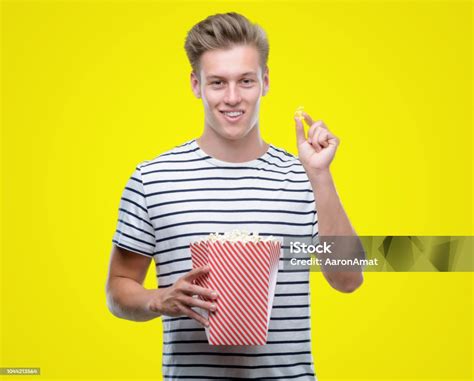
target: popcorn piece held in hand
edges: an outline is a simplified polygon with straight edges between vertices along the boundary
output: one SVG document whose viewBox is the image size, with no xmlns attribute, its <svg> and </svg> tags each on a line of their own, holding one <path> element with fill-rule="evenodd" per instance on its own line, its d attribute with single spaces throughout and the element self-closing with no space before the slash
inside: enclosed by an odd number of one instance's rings
<svg viewBox="0 0 474 381">
<path fill-rule="evenodd" d="M 268 237 L 261 236 L 257 233 L 254 232 L 251 234 L 244 230 L 240 231 L 241 230 L 233 229 L 235 230 L 221 234 L 217 233 L 212 233 L 207 237 L 200 241 L 221 242 L 244 242 L 242 243 L 252 242 L 256 243 L 258 242 L 279 241 L 272 236 L 266 236 Z"/>
<path fill-rule="evenodd" d="M 296 109 L 295 114 L 295 118 L 296 116 L 299 120 L 303 121 L 304 119 L 303 113 L 304 111 L 304 107 L 302 106 L 300 106 Z"/>
</svg>

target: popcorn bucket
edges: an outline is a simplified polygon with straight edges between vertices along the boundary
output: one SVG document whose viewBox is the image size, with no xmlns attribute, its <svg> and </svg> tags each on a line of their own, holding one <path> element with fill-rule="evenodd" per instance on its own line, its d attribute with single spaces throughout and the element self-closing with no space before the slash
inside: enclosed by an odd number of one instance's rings
<svg viewBox="0 0 474 381">
<path fill-rule="evenodd" d="M 281 249 L 281 242 L 274 240 L 256 242 L 230 241 L 204 241 L 192 243 L 190 247 L 192 257 L 193 269 L 208 264 L 210 268 L 210 273 L 195 280 L 195 284 L 218 291 L 219 296 L 215 302 L 218 310 L 210 312 L 199 307 L 198 312 L 209 319 L 209 326 L 205 330 L 210 345 L 265 345 L 267 340 L 270 317 L 274 296 Z"/>
</svg>

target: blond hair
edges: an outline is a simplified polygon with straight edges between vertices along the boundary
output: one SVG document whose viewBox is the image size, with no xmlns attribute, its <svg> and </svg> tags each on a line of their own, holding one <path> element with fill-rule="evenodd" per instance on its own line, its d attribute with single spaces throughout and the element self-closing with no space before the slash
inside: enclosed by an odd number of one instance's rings
<svg viewBox="0 0 474 381">
<path fill-rule="evenodd" d="M 199 74 L 200 66 L 200 57 L 207 51 L 221 49 L 228 49 L 238 45 L 250 45 L 255 47 L 259 53 L 260 59 L 260 64 L 263 72 L 267 64 L 269 52 L 269 43 L 265 32 L 259 25 L 251 23 L 245 16 L 234 12 L 212 15 L 194 25 L 187 35 L 185 42 L 185 50 L 190 63 L 195 74 Z"/>
</svg>

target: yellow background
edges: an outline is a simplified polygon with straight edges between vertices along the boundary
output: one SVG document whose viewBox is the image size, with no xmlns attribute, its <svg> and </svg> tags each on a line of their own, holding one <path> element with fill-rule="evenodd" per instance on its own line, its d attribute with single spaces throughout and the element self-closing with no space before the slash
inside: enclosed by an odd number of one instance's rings
<svg viewBox="0 0 474 381">
<path fill-rule="evenodd" d="M 472 2 L 235 2 L 219 3 L 128 1 L 104 2 L 2 1 L 2 230 L 1 367 L 40 367 L 42 375 L 34 379 L 118 379 L 161 378 L 161 322 L 134 323 L 113 317 L 106 308 L 104 287 L 120 195 L 136 164 L 199 135 L 203 127 L 202 104 L 192 96 L 188 79 L 190 70 L 183 48 L 185 35 L 192 25 L 208 15 L 226 11 L 240 11 L 263 26 L 270 37 L 270 92 L 262 102 L 261 127 L 265 140 L 296 154 L 292 113 L 301 103 L 315 119 L 322 119 L 342 141 L 332 168 L 341 199 L 356 229 L 360 235 L 472 235 Z M 351 379 L 473 379 L 473 273 L 367 273 L 363 287 L 353 294 L 342 294 L 330 288 L 319 272 L 311 277 L 313 342 L 315 369 L 320 380 Z M 156 287 L 154 266 L 150 268 L 145 286 Z"/>
</svg>

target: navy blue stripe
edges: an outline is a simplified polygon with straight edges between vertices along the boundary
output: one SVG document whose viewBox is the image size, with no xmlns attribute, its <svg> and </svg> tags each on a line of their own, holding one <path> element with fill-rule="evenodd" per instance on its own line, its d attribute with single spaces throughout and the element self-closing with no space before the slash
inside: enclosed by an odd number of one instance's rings
<svg viewBox="0 0 474 381">
<path fill-rule="evenodd" d="M 256 190 L 276 192 L 280 191 L 285 192 L 294 192 L 309 193 L 313 193 L 313 191 L 309 189 L 297 189 L 275 188 L 251 187 L 234 187 L 230 188 L 201 188 L 179 189 L 156 192 L 148 194 L 143 196 L 148 197 L 159 195 L 177 193 L 193 192 L 208 191 L 233 191 L 252 190 Z M 138 192 L 137 193 L 142 194 Z"/>
<path fill-rule="evenodd" d="M 143 243 L 150 246 L 154 248 L 155 246 L 155 244 L 150 243 L 144 240 L 139 239 L 135 237 L 122 232 L 120 229 L 115 230 L 122 235 L 135 241 Z"/>
<path fill-rule="evenodd" d="M 177 329 L 165 330 L 162 332 L 166 333 L 183 332 L 205 332 L 204 328 L 185 328 L 181 329 Z"/>
<path fill-rule="evenodd" d="M 189 141 L 180 145 L 175 147 L 176 148 L 181 148 L 189 145 L 195 142 L 196 140 L 197 139 L 193 139 Z"/>
<path fill-rule="evenodd" d="M 268 155 L 279 160 L 284 163 L 288 163 L 296 161 L 295 160 L 299 162 L 296 158 L 291 158 L 294 160 L 284 160 L 280 157 L 272 154 L 268 152 L 267 153 Z"/>
<path fill-rule="evenodd" d="M 164 346 L 165 345 L 172 344 L 208 344 L 208 340 L 176 340 L 172 341 L 163 341 Z M 268 341 L 267 340 L 266 345 L 280 344 L 294 344 L 305 343 L 310 342 L 309 338 L 304 340 L 296 340 L 284 341 L 286 340 L 278 341 Z"/>
<path fill-rule="evenodd" d="M 172 375 L 174 376 L 162 375 L 166 379 L 170 378 L 177 379 L 202 379 L 207 380 L 211 379 L 214 380 L 231 381 L 260 380 L 258 381 L 273 380 L 280 380 L 284 381 L 289 379 L 293 379 L 305 376 L 311 376 L 315 377 L 314 373 L 303 373 L 295 375 L 280 377 L 261 377 L 255 378 L 225 377 L 225 378 L 217 376 L 180 376 Z"/>
<path fill-rule="evenodd" d="M 273 296 L 278 297 L 295 296 L 307 296 L 310 294 L 308 293 L 292 293 L 284 294 L 278 293 Z"/>
<path fill-rule="evenodd" d="M 258 160 L 265 163 L 275 166 L 279 168 L 288 168 L 294 166 L 301 166 L 301 163 L 297 162 L 294 163 L 286 166 L 279 165 L 275 163 L 273 163 L 261 158 L 258 159 Z"/>
<path fill-rule="evenodd" d="M 184 257 L 186 258 L 175 259 L 167 261 L 160 262 L 155 265 L 157 266 L 162 266 L 177 262 L 186 261 L 191 261 L 191 257 Z"/>
<path fill-rule="evenodd" d="M 312 329 L 309 327 L 307 328 L 298 328 L 280 329 L 270 329 L 267 331 L 272 332 L 298 332 L 309 331 Z"/>
<path fill-rule="evenodd" d="M 256 201 L 279 202 L 283 202 L 302 203 L 309 204 L 314 202 L 314 200 L 302 200 L 282 199 L 260 198 L 235 198 L 231 199 L 188 199 L 172 201 L 155 204 L 149 206 L 149 210 L 156 207 L 168 205 L 181 203 L 200 202 L 225 202 L 246 201 Z"/>
<path fill-rule="evenodd" d="M 189 245 L 184 245 L 186 246 L 179 246 L 168 249 L 162 250 L 155 252 L 156 255 L 160 255 L 169 252 L 182 249 L 185 249 L 189 250 Z"/>
<path fill-rule="evenodd" d="M 135 181 L 141 184 L 142 183 L 140 179 L 134 178 L 133 175 L 130 179 Z"/>
<path fill-rule="evenodd" d="M 159 277 L 163 277 L 177 274 L 184 273 L 188 272 L 192 270 L 190 267 L 189 269 L 181 270 L 174 271 L 166 273 L 161 273 L 160 272 Z"/>
<path fill-rule="evenodd" d="M 160 157 L 172 155 L 178 155 L 188 153 L 194 152 L 200 149 L 199 147 L 195 148 L 190 150 L 178 152 L 173 152 L 165 153 L 159 156 Z"/>
<path fill-rule="evenodd" d="M 139 204 L 127 198 L 123 197 L 120 199 L 128 202 L 136 206 L 142 210 L 147 213 L 147 209 L 143 207 Z"/>
<path fill-rule="evenodd" d="M 316 254 L 314 253 L 309 253 L 309 255 L 308 256 L 300 257 L 294 256 L 287 258 L 280 258 L 280 260 L 285 261 L 291 261 L 293 259 L 310 259 L 311 256 L 316 256 Z M 289 246 L 282 246 L 282 248 L 289 248 Z"/>
<path fill-rule="evenodd" d="M 257 176 L 243 176 L 241 177 L 206 177 L 192 178 L 178 179 L 160 180 L 145 182 L 142 184 L 147 185 L 162 183 L 166 183 L 187 182 L 198 181 L 221 180 L 228 181 L 235 180 L 254 180 L 252 179 L 260 180 L 264 180 L 278 182 L 301 183 L 308 183 L 309 185 L 309 180 L 302 180 L 280 179 L 269 178 Z"/>
<path fill-rule="evenodd" d="M 285 273 L 301 273 L 308 272 L 309 270 L 307 267 L 306 269 L 298 270 L 280 270 L 280 272 Z"/>
<path fill-rule="evenodd" d="M 283 210 L 278 210 L 256 209 L 243 209 L 233 210 L 199 209 L 194 209 L 192 210 L 187 210 L 162 214 L 152 217 L 151 220 L 177 215 L 183 214 L 198 213 L 254 213 L 279 213 L 284 214 L 305 215 L 316 214 L 316 210 L 312 210 L 308 212 L 303 212 Z"/>
<path fill-rule="evenodd" d="M 270 320 L 303 320 L 310 319 L 310 317 L 309 316 L 305 316 L 297 317 L 291 316 L 293 317 L 271 317 Z"/>
<path fill-rule="evenodd" d="M 181 226 L 199 224 L 219 224 L 232 225 L 253 224 L 257 225 L 259 224 L 274 225 L 297 226 L 311 226 L 315 223 L 293 223 L 282 221 L 229 221 L 207 220 L 203 221 L 197 220 L 199 221 L 190 221 L 166 225 L 153 230 L 158 231 L 174 227 Z"/>
<path fill-rule="evenodd" d="M 258 353 L 257 354 L 251 353 L 233 353 L 211 352 L 164 352 L 162 356 L 186 356 L 190 355 L 192 356 L 196 355 L 211 356 L 237 357 L 256 357 L 279 356 L 285 356 L 298 355 L 311 354 L 311 351 L 300 351 L 298 352 L 291 352 L 269 353 L 262 354 Z"/>
<path fill-rule="evenodd" d="M 284 155 L 293 159 L 297 159 L 296 157 L 292 155 L 287 152 L 277 148 L 275 146 L 271 146 L 271 148 L 280 153 L 284 154 Z"/>
<path fill-rule="evenodd" d="M 308 308 L 309 306 L 309 304 L 304 304 L 300 305 L 282 305 L 280 306 L 274 305 L 273 308 L 281 309 L 290 308 Z"/>
<path fill-rule="evenodd" d="M 139 220 L 140 220 L 148 225 L 153 228 L 153 224 L 148 221 L 138 216 L 133 213 L 132 213 L 125 209 L 121 208 L 119 208 L 119 211 L 123 212 L 136 218 Z"/>
<path fill-rule="evenodd" d="M 153 255 L 149 253 L 143 251 L 139 249 L 134 248 L 124 244 L 118 242 L 117 240 L 113 239 L 112 242 L 116 244 L 116 245 L 126 249 L 133 252 L 133 251 L 139 253 L 143 254 L 150 257 L 153 257 Z"/>
<path fill-rule="evenodd" d="M 212 158 L 209 156 L 205 156 L 196 159 L 180 160 L 171 160 L 155 161 L 150 163 L 143 166 L 141 167 L 143 168 L 157 164 L 166 163 L 184 163 L 193 162 L 202 161 Z"/>
<path fill-rule="evenodd" d="M 176 366 L 181 368 L 192 367 L 204 367 L 211 368 L 246 369 L 257 369 L 276 368 L 293 367 L 303 365 L 311 365 L 311 362 L 298 362 L 300 363 L 288 364 L 282 364 L 260 365 L 251 366 L 247 365 L 231 365 L 209 364 L 180 364 L 163 364 L 163 367 L 174 367 Z"/>
<path fill-rule="evenodd" d="M 310 282 L 308 281 L 293 281 L 295 282 L 289 281 L 284 281 L 280 282 L 277 282 L 277 286 L 279 283 L 279 285 L 294 284 L 307 284 Z"/>
<path fill-rule="evenodd" d="M 142 232 L 154 238 L 155 240 L 155 235 L 148 232 L 142 229 L 135 226 L 134 225 L 122 220 L 123 219 L 119 219 L 118 221 L 132 228 Z"/>
<path fill-rule="evenodd" d="M 144 175 L 148 175 L 152 173 L 157 173 L 180 172 L 195 172 L 199 171 L 218 170 L 254 170 L 261 171 L 286 175 L 291 173 L 296 174 L 306 174 L 306 171 L 291 171 L 284 172 L 256 167 L 230 167 L 214 166 L 212 167 L 204 167 L 184 169 L 166 169 L 154 170 L 141 174 Z"/>
<path fill-rule="evenodd" d="M 143 197 L 146 197 L 146 195 L 134 189 L 129 187 L 125 187 L 125 189 L 135 193 Z"/>
</svg>

